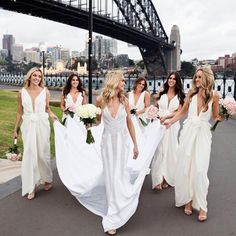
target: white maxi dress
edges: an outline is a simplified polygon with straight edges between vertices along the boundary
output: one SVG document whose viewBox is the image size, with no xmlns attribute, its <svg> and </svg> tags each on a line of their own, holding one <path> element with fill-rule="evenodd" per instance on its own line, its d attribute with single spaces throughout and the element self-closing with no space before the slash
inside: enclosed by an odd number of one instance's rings
<svg viewBox="0 0 236 236">
<path fill-rule="evenodd" d="M 179 147 L 177 151 L 177 162 L 175 176 L 175 196 L 176 206 L 179 207 L 184 205 L 191 201 L 194 208 L 198 210 L 202 209 L 207 212 L 207 197 L 209 182 L 207 174 L 209 165 L 211 148 L 212 139 L 212 135 L 210 129 L 211 126 L 209 122 L 212 116 L 212 101 L 209 102 L 208 106 L 208 110 L 205 112 L 201 111 L 198 115 L 197 106 L 197 95 L 194 95 L 191 100 L 189 107 L 188 117 L 184 122 L 183 128 L 181 132 L 180 138 Z"/>
<path fill-rule="evenodd" d="M 164 135 L 157 149 L 153 159 L 151 167 L 152 182 L 152 186 L 154 189 L 157 185 L 162 183 L 164 179 L 166 180 L 169 185 L 174 186 L 174 177 L 176 165 L 176 153 L 178 146 L 178 134 L 180 127 L 180 123 L 176 121 L 170 128 L 166 130 Z M 171 99 L 168 104 L 168 98 L 167 94 L 163 94 L 158 102 L 159 106 L 159 117 L 163 117 L 171 114 L 178 109 L 180 103 L 177 95 Z"/>
<path fill-rule="evenodd" d="M 135 105 L 134 96 L 134 92 L 133 90 L 129 92 L 129 103 L 130 109 L 137 109 L 137 111 L 139 111 L 145 108 L 145 101 L 144 103 L 145 93 L 147 91 L 143 91 L 140 95 L 136 104 Z M 144 113 L 143 113 L 138 116 L 138 117 L 134 115 L 132 116 L 132 120 L 133 120 L 135 116 L 135 118 L 137 121 L 142 131 L 145 131 L 144 127 L 141 122 L 139 118 L 143 119 L 146 123 L 147 121 L 145 117 Z"/>
<path fill-rule="evenodd" d="M 25 88 L 22 88 L 21 92 L 23 111 L 23 115 L 22 117 L 23 121 L 21 127 L 24 151 L 23 152 L 23 156 L 21 172 L 22 182 L 22 196 L 33 191 L 36 185 L 47 182 L 49 183 L 52 182 L 52 173 L 50 164 L 50 126 L 48 118 L 48 114 L 45 110 L 46 104 L 46 89 L 44 88 L 41 92 L 35 99 L 34 110 L 32 100 L 29 94 Z"/>
<path fill-rule="evenodd" d="M 103 109 L 102 114 L 103 124 L 92 128 L 92 132 L 95 139 L 95 144 L 86 144 L 86 131 L 68 116 L 67 127 L 62 126 L 59 122 L 54 122 L 57 166 L 60 177 L 63 183 L 76 198 L 89 210 L 103 218 L 102 223 L 105 232 L 112 229 L 117 229 L 126 223 L 136 210 L 138 203 L 140 192 L 144 179 L 157 146 L 162 137 L 165 128 L 157 121 L 152 122 L 149 127 L 150 131 L 148 137 L 144 138 L 137 122 L 134 123 L 139 149 L 139 156 L 137 160 L 133 160 L 133 145 L 127 127 L 125 107 L 121 104 L 115 117 L 112 117 L 107 106 Z"/>
</svg>

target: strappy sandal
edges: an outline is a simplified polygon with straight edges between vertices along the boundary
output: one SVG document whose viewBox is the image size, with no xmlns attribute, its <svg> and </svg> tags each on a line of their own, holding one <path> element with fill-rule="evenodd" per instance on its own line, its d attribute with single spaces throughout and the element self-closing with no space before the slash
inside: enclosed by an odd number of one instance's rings
<svg viewBox="0 0 236 236">
<path fill-rule="evenodd" d="M 51 189 L 52 189 L 53 185 L 52 183 L 45 183 L 44 186 L 44 190 L 47 191 Z"/>
<path fill-rule="evenodd" d="M 116 230 L 114 229 L 115 230 L 110 230 L 106 232 L 108 235 L 115 235 L 116 234 Z"/>
<path fill-rule="evenodd" d="M 159 184 L 155 186 L 154 189 L 155 190 L 162 190 L 162 186 L 163 185 Z"/>
<path fill-rule="evenodd" d="M 203 222 L 207 220 L 207 213 L 205 211 L 201 211 L 201 209 L 198 216 L 198 221 Z M 202 214 L 203 213 L 205 214 Z"/>
<path fill-rule="evenodd" d="M 34 191 L 30 193 L 29 193 L 27 197 L 28 200 L 33 200 L 35 197 L 35 191 Z"/>
</svg>

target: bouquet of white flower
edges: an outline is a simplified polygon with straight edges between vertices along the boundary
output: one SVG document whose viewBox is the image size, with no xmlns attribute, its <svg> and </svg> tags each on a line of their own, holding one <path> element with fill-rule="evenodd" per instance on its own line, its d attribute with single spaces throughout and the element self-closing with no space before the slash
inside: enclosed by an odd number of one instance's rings
<svg viewBox="0 0 236 236">
<path fill-rule="evenodd" d="M 92 124 L 95 124 L 96 122 L 96 117 L 101 114 L 101 109 L 97 107 L 92 104 L 85 104 L 87 105 L 82 105 L 78 107 L 77 114 L 82 122 L 83 122 L 87 129 L 87 134 L 86 143 L 90 144 L 95 142 L 90 127 L 91 129 Z"/>
</svg>

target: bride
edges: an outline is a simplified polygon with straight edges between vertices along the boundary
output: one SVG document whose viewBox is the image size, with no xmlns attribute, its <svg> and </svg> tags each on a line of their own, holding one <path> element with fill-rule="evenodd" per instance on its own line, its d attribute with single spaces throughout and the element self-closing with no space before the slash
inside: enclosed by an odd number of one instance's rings
<svg viewBox="0 0 236 236">
<path fill-rule="evenodd" d="M 109 234 L 115 234 L 117 229 L 124 225 L 135 212 L 138 204 L 138 200 L 142 185 L 154 153 L 162 137 L 165 128 L 157 121 L 152 122 L 147 128 L 148 136 L 144 137 L 137 122 L 131 121 L 129 105 L 127 100 L 124 95 L 124 78 L 122 72 L 109 72 L 102 94 L 97 99 L 97 106 L 101 107 L 102 111 L 101 119 L 103 124 L 92 128 L 93 135 L 96 143 L 90 145 L 86 143 L 86 132 L 75 120 L 68 117 L 67 123 L 67 127 L 62 126 L 59 122 L 54 122 L 55 134 L 56 157 L 58 170 L 61 179 L 64 184 L 77 199 L 88 209 L 94 213 L 99 215 L 103 218 L 102 223 L 105 232 Z"/>
</svg>

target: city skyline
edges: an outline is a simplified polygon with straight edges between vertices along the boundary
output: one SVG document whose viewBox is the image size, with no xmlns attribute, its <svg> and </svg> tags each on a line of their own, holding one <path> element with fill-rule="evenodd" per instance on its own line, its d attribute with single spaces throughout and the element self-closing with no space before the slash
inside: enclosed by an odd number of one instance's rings
<svg viewBox="0 0 236 236">
<path fill-rule="evenodd" d="M 167 34 L 169 37 L 171 28 L 174 24 L 178 25 L 180 29 L 181 41 L 181 48 L 183 52 L 181 56 L 181 60 L 190 60 L 194 58 L 203 59 L 215 59 L 226 54 L 233 54 L 236 50 L 235 42 L 236 32 L 236 28 L 234 25 L 234 10 L 236 7 L 236 2 L 233 0 L 228 0 L 227 5 L 211 0 L 205 2 L 202 0 L 194 0 L 190 2 L 186 0 L 179 0 L 178 4 L 173 0 L 165 1 L 163 0 L 153 1 L 153 2 Z M 25 49 L 36 45 L 40 42 L 44 42 L 49 46 L 60 45 L 73 51 L 82 51 L 85 46 L 85 42 L 87 35 L 87 31 L 81 29 L 66 25 L 39 18 L 3 10 L 0 9 L 0 35 L 7 34 L 13 34 L 16 39 L 16 44 L 23 44 Z M 118 41 L 118 54 L 128 54 L 130 58 L 136 60 L 141 58 L 138 48 L 128 47 L 126 42 Z"/>
</svg>

